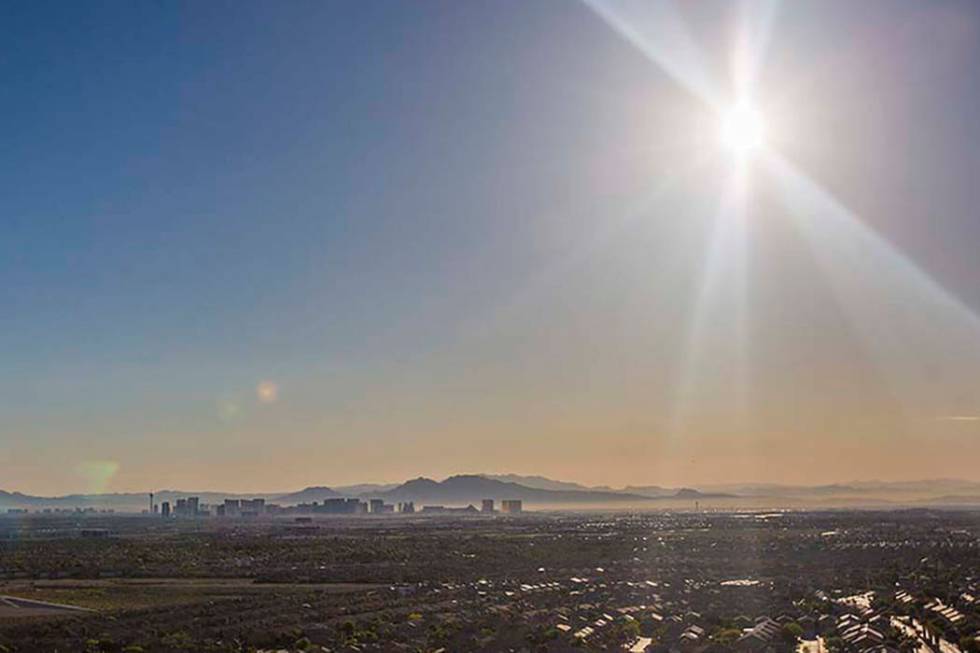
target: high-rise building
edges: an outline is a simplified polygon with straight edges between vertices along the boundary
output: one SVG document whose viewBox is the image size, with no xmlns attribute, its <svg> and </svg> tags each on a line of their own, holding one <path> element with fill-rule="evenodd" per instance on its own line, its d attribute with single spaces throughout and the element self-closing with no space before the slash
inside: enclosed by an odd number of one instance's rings
<svg viewBox="0 0 980 653">
<path fill-rule="evenodd" d="M 356 514 L 362 512 L 362 505 L 364 506 L 364 511 L 366 511 L 366 504 L 362 504 L 358 499 L 354 498 L 349 498 L 345 500 L 345 512 L 352 514 Z"/>
<path fill-rule="evenodd" d="M 369 512 L 372 514 L 382 514 L 384 507 L 384 503 L 383 499 L 369 499 Z"/>
<path fill-rule="evenodd" d="M 240 502 L 240 510 L 244 513 L 246 512 L 260 514 L 265 512 L 265 498 L 254 498 L 252 499 L 242 499 Z"/>
<path fill-rule="evenodd" d="M 481 512 L 486 513 L 494 513 L 494 499 L 483 499 L 482 502 Z"/>
<path fill-rule="evenodd" d="M 316 510 L 331 514 L 341 514 L 347 512 L 347 501 L 342 498 L 329 498 L 324 500 L 322 507 L 314 508 Z"/>
<path fill-rule="evenodd" d="M 161 516 L 164 518 L 169 518 L 171 514 L 171 507 L 169 501 L 164 501 L 161 505 Z"/>
<path fill-rule="evenodd" d="M 510 499 L 512 500 L 503 500 L 501 503 L 501 512 L 510 514 L 521 513 L 522 511 L 522 501 L 520 500 Z"/>
</svg>

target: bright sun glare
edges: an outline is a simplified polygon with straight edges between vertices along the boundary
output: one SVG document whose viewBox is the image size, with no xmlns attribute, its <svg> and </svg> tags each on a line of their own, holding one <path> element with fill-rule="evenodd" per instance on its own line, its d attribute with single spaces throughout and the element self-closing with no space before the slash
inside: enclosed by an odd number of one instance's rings
<svg viewBox="0 0 980 653">
<path fill-rule="evenodd" d="M 765 144 L 765 132 L 764 125 L 761 115 L 748 104 L 740 103 L 723 116 L 721 127 L 721 137 L 724 145 L 738 155 L 743 155 L 759 149 Z"/>
</svg>

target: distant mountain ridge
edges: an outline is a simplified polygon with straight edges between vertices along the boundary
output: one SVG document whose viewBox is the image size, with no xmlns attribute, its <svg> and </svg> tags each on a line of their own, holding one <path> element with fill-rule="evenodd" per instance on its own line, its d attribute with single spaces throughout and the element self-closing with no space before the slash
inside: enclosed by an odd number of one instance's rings
<svg viewBox="0 0 980 653">
<path fill-rule="evenodd" d="M 620 506 L 657 507 L 673 500 L 685 502 L 717 500 L 716 507 L 783 505 L 794 507 L 845 506 L 938 506 L 961 507 L 980 506 L 980 482 L 957 479 L 941 479 L 891 482 L 885 481 L 866 481 L 808 486 L 769 483 L 709 485 L 696 488 L 671 488 L 654 485 L 614 488 L 550 479 L 542 476 L 509 474 L 467 474 L 452 476 L 441 481 L 420 477 L 401 484 L 364 484 L 341 486 L 311 486 L 295 492 L 253 493 L 199 492 L 161 489 L 153 494 L 156 503 L 192 496 L 200 497 L 202 503 L 217 504 L 228 498 L 263 498 L 270 503 L 293 505 L 340 497 L 379 498 L 389 502 L 405 501 L 450 505 L 476 504 L 483 499 L 520 499 L 529 505 L 572 506 Z M 122 512 L 138 512 L 149 507 L 149 493 L 76 494 L 48 497 L 0 490 L 0 511 L 13 508 L 110 509 Z"/>
<path fill-rule="evenodd" d="M 493 499 L 498 502 L 507 499 L 518 499 L 530 505 L 602 505 L 644 504 L 659 498 L 673 498 L 689 500 L 704 496 L 696 490 L 682 489 L 675 494 L 656 497 L 619 491 L 588 489 L 546 489 L 531 487 L 519 483 L 499 480 L 480 475 L 456 475 L 441 481 L 420 477 L 396 486 L 377 484 L 368 484 L 335 489 L 325 486 L 313 486 L 291 493 L 239 494 L 212 492 L 180 492 L 167 490 L 155 492 L 154 501 L 159 504 L 164 501 L 175 503 L 178 498 L 197 495 L 206 504 L 220 504 L 227 498 L 263 498 L 268 502 L 287 506 L 305 503 L 321 502 L 327 499 L 345 497 L 355 497 L 363 499 L 380 498 L 388 502 L 411 501 L 418 503 L 453 505 L 477 504 L 484 499 Z M 149 507 L 149 493 L 122 493 L 41 497 L 0 491 L 0 508 L 94 508 L 138 512 Z M 552 487 L 579 488 L 577 483 L 551 482 Z M 539 477 L 539 484 L 550 480 Z"/>
<path fill-rule="evenodd" d="M 359 484 L 343 486 L 337 486 L 332 489 L 345 496 L 360 496 L 372 493 L 384 492 L 398 487 L 398 483 L 381 484 L 375 483 L 367 483 L 363 484 Z"/>
<path fill-rule="evenodd" d="M 573 482 L 559 481 L 540 476 L 525 476 L 514 474 L 495 475 L 491 474 L 480 474 L 484 477 L 497 480 L 516 483 L 533 488 L 551 490 L 569 490 L 596 491 L 635 495 L 651 498 L 659 498 L 674 497 L 688 488 L 668 488 L 654 485 L 648 486 L 627 486 L 618 489 L 608 486 L 588 486 Z M 733 496 L 732 494 L 721 492 L 707 492 L 692 490 L 704 496 L 712 497 Z"/>
<path fill-rule="evenodd" d="M 530 488 L 548 490 L 611 490 L 611 488 L 599 487 L 590 487 L 574 482 L 554 480 L 541 476 L 532 475 L 528 476 L 513 474 L 501 474 L 497 475 L 487 474 L 480 474 L 479 476 L 503 482 L 519 484 Z"/>
<path fill-rule="evenodd" d="M 83 508 L 110 509 L 119 511 L 136 512 L 149 507 L 149 493 L 116 493 L 74 494 L 52 497 L 38 496 L 0 490 L 0 509 L 19 508 L 37 509 L 41 508 L 64 509 Z M 161 490 L 154 492 L 154 502 L 159 504 L 165 501 L 175 504 L 177 499 L 193 496 L 199 497 L 202 503 L 213 503 L 222 502 L 227 498 L 266 498 L 267 502 L 278 494 L 258 493 L 251 494 L 235 493 Z"/>
<path fill-rule="evenodd" d="M 945 495 L 971 495 L 980 494 L 980 481 L 971 481 L 959 479 L 928 479 L 912 481 L 855 481 L 844 483 L 813 485 L 792 485 L 769 483 L 722 484 L 702 486 L 703 491 L 729 492 L 745 497 L 798 496 L 860 496 L 882 494 L 888 494 L 894 497 L 912 497 L 937 499 Z"/>
<path fill-rule="evenodd" d="M 311 486 L 297 492 L 287 494 L 279 495 L 274 498 L 274 502 L 284 505 L 294 505 L 302 503 L 306 503 L 321 502 L 329 498 L 339 498 L 347 495 L 328 487 L 322 486 Z"/>
<path fill-rule="evenodd" d="M 574 504 L 621 503 L 631 501 L 643 502 L 649 498 L 638 495 L 582 489 L 544 489 L 531 487 L 513 482 L 499 480 L 480 475 L 456 475 L 439 482 L 422 477 L 409 481 L 389 491 L 375 494 L 379 498 L 391 501 L 407 501 L 454 504 L 467 503 L 477 503 L 483 499 L 518 499 L 531 504 Z"/>
</svg>

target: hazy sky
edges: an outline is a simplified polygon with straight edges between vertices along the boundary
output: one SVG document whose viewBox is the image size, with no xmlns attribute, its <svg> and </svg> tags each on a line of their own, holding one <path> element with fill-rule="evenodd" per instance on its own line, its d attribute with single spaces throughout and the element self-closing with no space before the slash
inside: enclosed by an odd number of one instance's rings
<svg viewBox="0 0 980 653">
<path fill-rule="evenodd" d="M 980 119 L 980 7 L 971 2 L 707 2 L 660 5 L 624 0 L 489 2 L 6 2 L 0 15 L 0 98 L 0 488 L 34 493 L 165 488 L 266 491 L 467 472 L 537 473 L 591 483 L 673 485 L 736 481 L 821 482 L 865 478 L 980 477 Z M 701 100 L 706 89 L 724 106 L 735 102 L 731 73 L 734 53 L 766 44 L 752 98 L 765 123 L 768 148 L 740 161 L 719 143 L 717 110 Z"/>
</svg>

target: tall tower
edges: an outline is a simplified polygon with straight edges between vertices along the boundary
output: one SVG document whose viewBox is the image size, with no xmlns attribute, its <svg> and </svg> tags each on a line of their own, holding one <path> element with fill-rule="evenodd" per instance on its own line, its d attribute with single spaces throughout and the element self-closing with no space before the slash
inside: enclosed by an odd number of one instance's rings
<svg viewBox="0 0 980 653">
<path fill-rule="evenodd" d="M 153 516 L 154 510 L 154 493 L 152 492 L 150 493 L 149 494 L 149 514 Z"/>
</svg>

